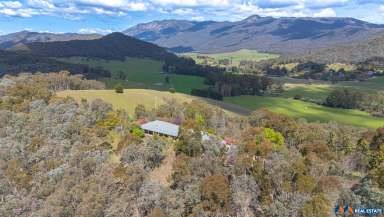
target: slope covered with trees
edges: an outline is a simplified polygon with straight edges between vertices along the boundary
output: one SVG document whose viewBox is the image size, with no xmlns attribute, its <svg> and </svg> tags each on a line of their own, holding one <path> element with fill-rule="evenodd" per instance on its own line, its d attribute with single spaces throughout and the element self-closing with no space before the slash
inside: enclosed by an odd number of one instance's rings
<svg viewBox="0 0 384 217">
<path fill-rule="evenodd" d="M 351 201 L 355 207 L 384 207 L 384 166 L 384 129 L 370 130 L 331 123 L 323 124 L 299 121 L 264 110 L 259 110 L 248 117 L 240 118 L 229 117 L 222 111 L 198 101 L 181 104 L 171 101 L 149 111 L 140 104 L 132 115 L 112 109 L 111 105 L 99 100 L 88 102 L 84 100 L 78 103 L 70 98 L 55 97 L 55 91 L 70 89 L 102 88 L 99 82 L 82 80 L 64 73 L 58 74 L 53 73 L 48 76 L 24 74 L 17 77 L 6 76 L 0 79 L 0 178 L 0 216 L 132 216 L 136 217 L 149 216 L 189 217 L 194 216 L 275 216 L 330 217 L 334 211 L 335 202 Z M 155 136 L 145 136 L 137 124 L 143 121 L 161 119 L 181 125 L 180 137 L 176 140 Z M 166 150 L 173 150 L 175 156 L 167 183 L 162 183 L 152 176 L 154 171 L 165 162 Z"/>
<path fill-rule="evenodd" d="M 23 52 L 18 52 L 4 51 L 0 50 L 0 76 L 7 74 L 16 75 L 22 72 L 30 72 L 34 73 L 39 72 L 47 73 L 52 72 L 58 72 L 64 70 L 69 71 L 74 74 L 81 74 L 89 78 L 109 77 L 111 73 L 107 71 L 100 68 L 93 68 L 83 64 L 75 64 L 67 63 L 44 57 L 34 55 Z"/>
<path fill-rule="evenodd" d="M 308 60 L 325 63 L 333 63 L 337 62 L 346 63 L 356 63 L 368 61 L 375 61 L 380 60 L 382 65 L 384 60 L 380 59 L 384 56 L 384 35 L 380 35 L 375 37 L 366 39 L 366 40 L 356 43 L 352 43 L 345 45 L 341 45 L 315 51 L 306 54 L 303 58 Z"/>
<path fill-rule="evenodd" d="M 165 49 L 153 44 L 146 42 L 118 33 L 113 33 L 99 39 L 93 40 L 77 40 L 61 42 L 33 43 L 27 45 L 30 52 L 35 55 L 53 57 L 69 57 L 74 56 L 93 57 L 105 59 L 118 59 L 122 60 L 126 57 L 147 58 L 158 60 L 163 60 L 163 61 L 176 58 L 176 56 L 166 51 Z"/>
</svg>

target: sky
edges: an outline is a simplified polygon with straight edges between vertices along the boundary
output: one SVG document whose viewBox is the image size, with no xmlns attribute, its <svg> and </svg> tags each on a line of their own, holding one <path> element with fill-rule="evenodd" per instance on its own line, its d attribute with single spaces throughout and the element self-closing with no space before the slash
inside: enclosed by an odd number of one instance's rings
<svg viewBox="0 0 384 217">
<path fill-rule="evenodd" d="M 223 21 L 225 20 L 234 21 L 243 19 L 252 15 L 282 17 L 351 17 L 374 23 L 384 24 L 384 0 L 0 0 L 0 35 L 26 30 L 30 31 L 62 33 L 66 32 L 107 34 L 112 32 L 121 31 L 140 23 L 166 19 L 208 20 Z"/>
</svg>

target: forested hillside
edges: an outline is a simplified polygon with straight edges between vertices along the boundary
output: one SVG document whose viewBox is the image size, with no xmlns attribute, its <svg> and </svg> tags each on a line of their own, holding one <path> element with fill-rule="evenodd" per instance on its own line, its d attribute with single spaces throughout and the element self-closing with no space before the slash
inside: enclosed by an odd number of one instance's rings
<svg viewBox="0 0 384 217">
<path fill-rule="evenodd" d="M 120 216 L 149 217 L 236 216 L 268 217 L 275 216 L 328 217 L 333 215 L 335 205 L 348 201 L 359 207 L 384 207 L 384 129 L 371 130 L 332 123 L 322 124 L 299 121 L 264 110 L 255 111 L 250 117 L 230 117 L 221 110 L 198 101 L 180 104 L 171 99 L 151 110 L 142 105 L 137 106 L 134 113 L 113 110 L 112 106 L 100 100 L 76 102 L 72 97 L 60 98 L 55 95 L 56 91 L 72 89 L 99 89 L 104 87 L 99 82 L 83 80 L 78 76 L 70 76 L 66 73 L 5 76 L 0 79 L 0 216 L 47 216 L 99 216 L 116 217 Z M 178 139 L 146 135 L 137 125 L 156 118 L 181 125 L 181 131 Z"/>
<path fill-rule="evenodd" d="M 50 57 L 70 57 L 75 56 L 92 57 L 106 59 L 118 59 L 122 60 L 126 57 L 147 58 L 164 61 L 170 59 L 178 58 L 173 54 L 169 53 L 165 49 L 153 44 L 146 42 L 118 33 L 113 33 L 99 39 L 93 40 L 77 40 L 61 42 L 33 43 L 25 45 L 28 47 L 30 53 L 41 56 Z"/>
<path fill-rule="evenodd" d="M 34 73 L 39 72 L 45 73 L 54 72 L 58 72 L 64 70 L 69 71 L 74 74 L 81 74 L 89 78 L 109 77 L 111 73 L 107 71 L 100 68 L 93 68 L 83 64 L 75 64 L 67 63 L 44 57 L 41 57 L 23 52 L 18 52 L 4 51 L 0 50 L 0 77 L 6 74 L 15 75 L 24 72 L 30 72 Z"/>
<path fill-rule="evenodd" d="M 376 58 L 382 58 L 384 55 L 384 36 L 380 36 L 357 43 L 353 43 L 346 45 L 342 45 L 320 50 L 309 53 L 302 58 L 309 60 L 318 62 L 333 63 L 337 62 L 348 63 L 353 63 L 364 62 L 364 61 Z"/>
</svg>

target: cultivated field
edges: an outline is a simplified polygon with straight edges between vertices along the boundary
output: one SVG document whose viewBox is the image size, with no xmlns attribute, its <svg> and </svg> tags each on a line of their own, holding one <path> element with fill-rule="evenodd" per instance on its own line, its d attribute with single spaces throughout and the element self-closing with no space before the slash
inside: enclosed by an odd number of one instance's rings
<svg viewBox="0 0 384 217">
<path fill-rule="evenodd" d="M 376 118 L 365 112 L 354 110 L 331 108 L 315 104 L 292 99 L 288 99 L 280 97 L 271 97 L 249 96 L 240 96 L 238 97 L 231 97 L 225 98 L 225 102 L 233 103 L 240 106 L 253 110 L 256 110 L 262 108 L 266 108 L 274 112 L 287 115 L 294 118 L 303 118 L 309 121 L 314 122 L 318 121 L 323 122 L 335 121 L 340 123 L 363 127 L 376 128 L 384 126 L 384 118 Z"/>
<path fill-rule="evenodd" d="M 76 63 L 85 64 L 95 68 L 100 67 L 111 72 L 112 74 L 112 78 L 105 78 L 101 80 L 107 85 L 107 88 L 113 88 L 116 84 L 121 84 L 126 88 L 154 89 L 157 90 L 167 90 L 172 87 L 178 92 L 189 94 L 193 88 L 204 88 L 204 78 L 195 76 L 181 75 L 177 75 L 175 74 L 169 75 L 169 83 L 166 83 L 165 77 L 167 76 L 162 71 L 163 62 L 147 59 L 128 58 L 124 61 L 95 59 L 90 59 L 79 57 L 73 57 L 71 58 L 60 58 L 60 60 L 72 63 Z"/>
</svg>

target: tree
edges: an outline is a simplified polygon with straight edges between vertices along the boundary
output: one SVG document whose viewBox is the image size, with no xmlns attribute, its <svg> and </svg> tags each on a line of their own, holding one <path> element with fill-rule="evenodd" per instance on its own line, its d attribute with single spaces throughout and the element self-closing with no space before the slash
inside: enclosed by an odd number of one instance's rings
<svg viewBox="0 0 384 217">
<path fill-rule="evenodd" d="M 230 209 L 230 201 L 231 197 L 229 183 L 227 177 L 226 177 L 222 175 L 212 175 L 214 176 L 209 176 L 204 179 L 201 186 L 201 192 L 203 203 L 204 210 L 215 211 L 219 209 L 229 213 Z"/>
<path fill-rule="evenodd" d="M 325 195 L 320 193 L 320 194 L 314 196 L 310 201 L 306 202 L 302 209 L 301 210 L 301 216 L 304 217 L 327 217 L 331 216 L 331 207 L 330 202 L 326 199 Z"/>
<path fill-rule="evenodd" d="M 124 92 L 124 89 L 122 85 L 120 84 L 119 84 L 115 86 L 115 92 L 119 94 L 120 94 Z"/>
<path fill-rule="evenodd" d="M 136 119 L 140 119 L 146 117 L 147 113 L 145 106 L 142 104 L 140 104 L 135 107 L 135 113 L 134 111 Z"/>
</svg>

